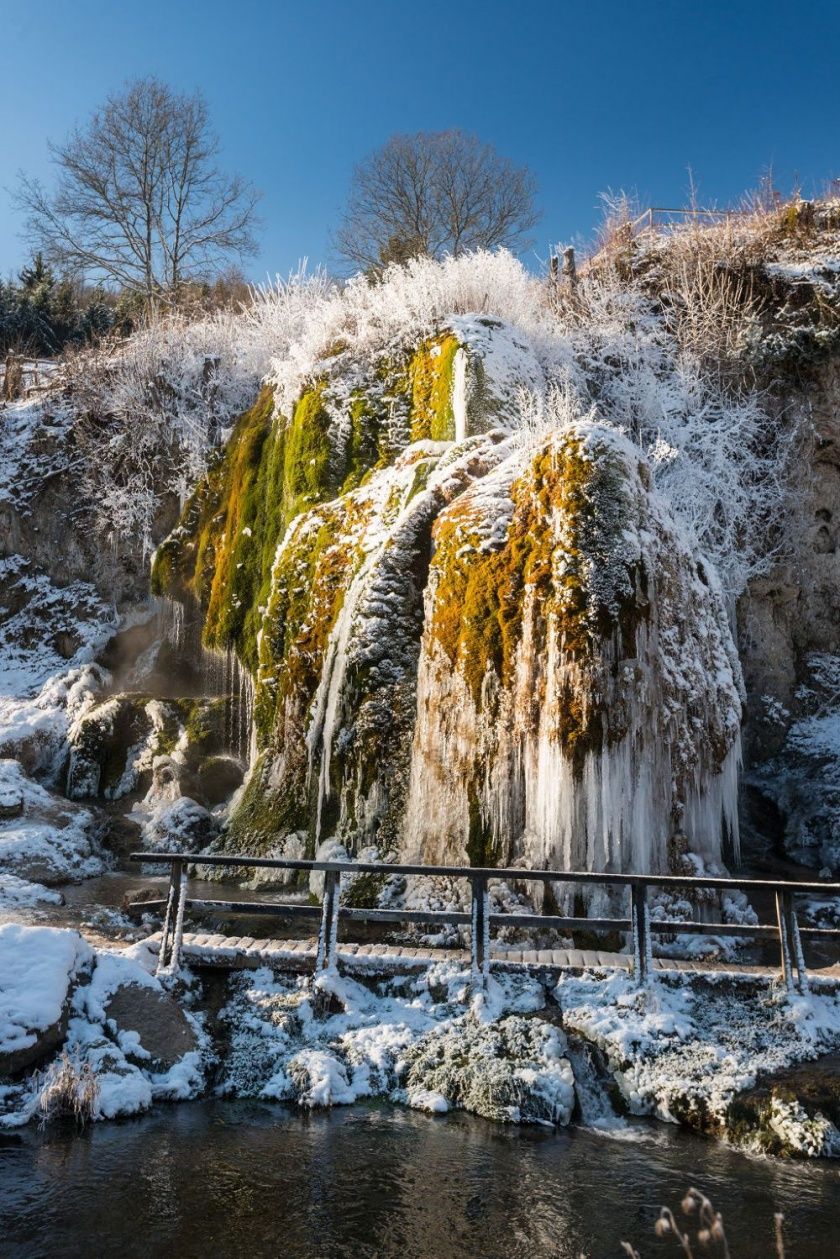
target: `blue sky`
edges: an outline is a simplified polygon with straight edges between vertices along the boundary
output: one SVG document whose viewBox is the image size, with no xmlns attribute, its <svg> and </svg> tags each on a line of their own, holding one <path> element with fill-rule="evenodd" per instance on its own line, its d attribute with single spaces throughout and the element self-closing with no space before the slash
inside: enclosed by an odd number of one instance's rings
<svg viewBox="0 0 840 1259">
<path fill-rule="evenodd" d="M 505 0 L 399 0 L 270 0 L 145 0 L 140 4 L 114 0 L 0 0 L 0 26 L 4 44 L 0 94 L 3 139 L 0 188 L 0 274 L 7 275 L 24 261 L 19 222 L 6 190 L 20 167 L 48 179 L 47 137 L 59 138 L 125 79 L 152 72 L 182 90 L 201 89 L 208 99 L 227 163 L 263 188 L 261 254 L 246 267 L 252 277 L 290 270 L 301 257 L 329 262 L 329 234 L 339 215 L 354 163 L 394 132 L 461 127 L 474 132 L 537 173 L 543 214 L 534 253 L 545 258 L 550 241 L 588 238 L 598 218 L 598 192 L 607 188 L 637 190 L 642 204 L 682 204 L 690 165 L 705 203 L 726 204 L 755 183 L 770 164 L 783 191 L 798 179 L 807 194 L 840 174 L 839 5 L 836 0 L 761 0 L 656 3 L 651 0 Z"/>
</svg>

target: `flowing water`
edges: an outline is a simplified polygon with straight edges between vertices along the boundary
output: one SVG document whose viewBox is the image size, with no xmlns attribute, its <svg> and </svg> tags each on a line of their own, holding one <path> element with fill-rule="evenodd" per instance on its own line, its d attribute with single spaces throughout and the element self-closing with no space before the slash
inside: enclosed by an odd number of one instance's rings
<svg viewBox="0 0 840 1259">
<path fill-rule="evenodd" d="M 665 1126 L 633 1122 L 619 1139 L 585 1130 L 505 1127 L 460 1114 L 438 1118 L 378 1104 L 310 1114 L 276 1104 L 214 1101 L 163 1107 L 138 1120 L 97 1124 L 83 1133 L 27 1131 L 0 1139 L 0 1254 L 6 1259 L 172 1257 L 176 1259 L 229 1259 L 285 1256 L 302 1259 L 564 1259 L 621 1257 L 620 1240 L 629 1240 L 647 1257 L 676 1252 L 654 1238 L 652 1228 L 662 1202 L 676 1207 L 689 1184 L 704 1188 L 724 1215 L 733 1259 L 772 1257 L 773 1209 L 786 1213 L 787 1259 L 826 1259 L 840 1253 L 840 1174 L 836 1166 L 751 1159 L 698 1137 Z"/>
</svg>

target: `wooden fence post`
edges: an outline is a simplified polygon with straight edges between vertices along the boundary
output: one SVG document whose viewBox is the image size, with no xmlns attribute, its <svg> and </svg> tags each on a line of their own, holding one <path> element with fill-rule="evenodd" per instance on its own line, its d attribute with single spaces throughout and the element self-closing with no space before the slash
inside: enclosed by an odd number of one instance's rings
<svg viewBox="0 0 840 1259">
<path fill-rule="evenodd" d="M 799 991 L 804 994 L 810 991 L 810 987 L 796 912 L 794 902 L 794 893 L 789 891 L 786 895 L 789 904 L 788 915 L 791 945 L 791 949 L 796 967 Z"/>
<path fill-rule="evenodd" d="M 169 974 L 177 974 L 180 963 L 188 882 L 185 862 L 175 862 L 174 867 L 177 889 L 177 909 L 173 932 L 171 955 L 169 961 L 168 968 Z"/>
<path fill-rule="evenodd" d="M 776 890 L 775 897 L 777 921 L 779 935 L 782 977 L 786 988 L 789 992 L 793 990 L 794 985 L 789 933 L 789 926 L 785 901 L 785 893 Z"/>
<path fill-rule="evenodd" d="M 479 979 L 483 982 L 487 979 L 489 972 L 490 949 L 489 940 L 489 899 L 486 878 L 478 876 L 470 879 L 472 893 L 471 946 L 472 973 L 474 978 Z"/>
<path fill-rule="evenodd" d="M 322 916 L 316 958 L 316 971 L 329 970 L 336 966 L 337 950 L 338 921 L 340 906 L 340 873 L 336 871 L 325 871 Z"/>
</svg>

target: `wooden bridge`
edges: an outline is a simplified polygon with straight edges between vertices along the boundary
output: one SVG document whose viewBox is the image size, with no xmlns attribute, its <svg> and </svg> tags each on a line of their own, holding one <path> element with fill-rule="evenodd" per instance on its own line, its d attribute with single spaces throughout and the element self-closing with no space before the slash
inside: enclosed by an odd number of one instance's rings
<svg viewBox="0 0 840 1259">
<path fill-rule="evenodd" d="M 483 981 L 491 970 L 533 970 L 554 972 L 594 968 L 632 970 L 637 982 L 643 984 L 655 970 L 687 970 L 704 973 L 720 972 L 781 978 L 788 990 L 808 991 L 811 980 L 840 982 L 840 963 L 808 971 L 803 944 L 818 939 L 840 942 L 840 930 L 799 925 L 795 899 L 802 895 L 840 897 L 840 883 L 536 870 L 531 869 L 387 864 L 380 862 L 332 862 L 231 855 L 188 857 L 184 853 L 132 853 L 131 861 L 171 866 L 168 899 L 141 903 L 144 910 L 163 910 L 163 925 L 159 937 L 159 971 L 174 972 L 183 961 L 235 969 L 270 964 L 289 970 L 342 968 L 367 974 L 402 972 L 449 960 L 469 964 L 476 980 Z M 196 899 L 190 898 L 188 865 L 223 867 L 233 870 L 270 869 L 324 874 L 323 904 Z M 490 912 L 489 882 L 502 880 L 512 885 L 523 884 L 623 887 L 628 893 L 628 916 L 612 918 Z M 470 911 L 356 907 L 341 903 L 341 878 L 368 874 L 387 877 L 441 877 L 469 882 Z M 673 920 L 650 916 L 649 889 L 691 891 L 738 891 L 758 896 L 774 906 L 774 921 L 756 924 Z M 780 965 L 732 965 L 653 958 L 652 936 L 682 934 L 776 941 Z M 422 924 L 469 928 L 470 949 L 414 948 L 399 944 L 338 943 L 340 922 L 376 924 Z M 187 910 L 192 913 L 231 916 L 270 915 L 280 919 L 318 921 L 318 934 L 309 939 L 265 939 L 184 932 Z M 630 953 L 558 948 L 529 950 L 491 942 L 491 929 L 501 927 L 592 933 L 627 933 L 631 944 Z"/>
</svg>

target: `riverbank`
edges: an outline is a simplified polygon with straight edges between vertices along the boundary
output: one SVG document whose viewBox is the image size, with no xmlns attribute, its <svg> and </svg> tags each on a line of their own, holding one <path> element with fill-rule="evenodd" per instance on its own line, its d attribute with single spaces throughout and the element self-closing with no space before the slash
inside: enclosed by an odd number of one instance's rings
<svg viewBox="0 0 840 1259">
<path fill-rule="evenodd" d="M 532 974 L 497 974 L 481 985 L 456 962 L 439 963 L 422 972 L 363 981 L 328 970 L 315 977 L 262 968 L 229 974 L 205 970 L 154 977 L 155 953 L 143 940 L 117 951 L 92 945 L 74 930 L 7 924 L 0 928 L 0 1122 L 7 1129 L 68 1114 L 94 1120 L 140 1114 L 159 1102 L 218 1096 L 291 1102 L 309 1111 L 375 1098 L 429 1113 L 466 1111 L 502 1123 L 564 1127 L 575 1120 L 618 1131 L 634 1116 L 649 1115 L 709 1134 L 749 1150 L 804 1158 L 840 1156 L 840 1100 L 832 1083 L 838 1072 L 820 1067 L 840 1050 L 840 998 L 832 989 L 800 997 L 757 979 L 663 973 L 640 989 L 629 975 L 589 971 L 544 981 Z M 815 1063 L 819 1087 L 802 1065 Z"/>
</svg>

